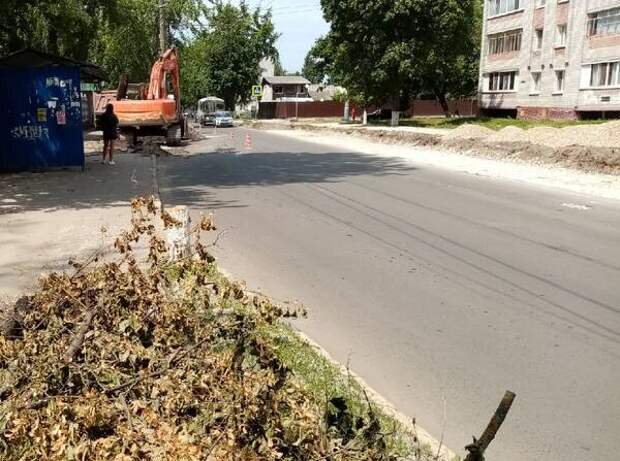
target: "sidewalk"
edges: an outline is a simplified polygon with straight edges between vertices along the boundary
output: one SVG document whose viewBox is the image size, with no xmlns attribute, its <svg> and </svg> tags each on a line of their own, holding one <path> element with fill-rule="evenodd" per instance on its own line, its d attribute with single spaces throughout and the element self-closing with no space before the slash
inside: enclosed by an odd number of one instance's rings
<svg viewBox="0 0 620 461">
<path fill-rule="evenodd" d="M 84 256 L 104 247 L 111 245 L 121 229 L 127 227 L 130 217 L 129 203 L 132 197 L 151 193 L 150 158 L 141 156 L 115 153 L 116 167 L 99 164 L 99 157 L 87 156 L 85 172 L 74 170 L 0 175 L 0 246 L 3 250 L 0 254 L 0 297 L 13 297 L 32 287 L 32 283 L 41 272 L 65 268 L 69 259 Z"/>
</svg>

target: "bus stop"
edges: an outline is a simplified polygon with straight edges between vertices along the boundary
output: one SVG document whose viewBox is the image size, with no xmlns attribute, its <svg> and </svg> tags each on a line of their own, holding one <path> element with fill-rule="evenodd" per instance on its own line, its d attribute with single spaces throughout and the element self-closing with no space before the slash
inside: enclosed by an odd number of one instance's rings
<svg viewBox="0 0 620 461">
<path fill-rule="evenodd" d="M 0 59 L 0 146 L 0 172 L 38 171 L 53 168 L 84 167 L 83 124 L 81 86 L 82 81 L 99 81 L 105 78 L 98 66 L 27 49 L 12 54 Z"/>
</svg>

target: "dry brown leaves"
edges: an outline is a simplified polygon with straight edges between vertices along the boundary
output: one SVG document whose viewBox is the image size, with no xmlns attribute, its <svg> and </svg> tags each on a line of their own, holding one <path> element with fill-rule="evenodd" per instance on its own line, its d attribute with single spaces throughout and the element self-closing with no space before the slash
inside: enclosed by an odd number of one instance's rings
<svg viewBox="0 0 620 461">
<path fill-rule="evenodd" d="M 11 328 L 12 336 L 0 336 L 0 458 L 6 460 L 303 460 L 386 459 L 376 449 L 360 446 L 359 442 L 348 445 L 325 429 L 322 410 L 312 401 L 258 333 L 259 328 L 290 314 L 260 296 L 250 299 L 242 285 L 221 279 L 208 252 L 197 236 L 197 257 L 173 263 L 165 261 L 165 246 L 156 233 L 157 208 L 153 199 L 134 199 L 131 227 L 117 239 L 118 261 L 98 264 L 95 257 L 82 264 L 74 263 L 75 274 L 52 274 L 42 279 L 37 293 L 22 301 L 20 317 Z M 149 244 L 148 261 L 138 262 L 133 247 L 143 239 Z M 200 222 L 199 230 L 210 231 L 216 229 L 211 216 Z"/>
</svg>

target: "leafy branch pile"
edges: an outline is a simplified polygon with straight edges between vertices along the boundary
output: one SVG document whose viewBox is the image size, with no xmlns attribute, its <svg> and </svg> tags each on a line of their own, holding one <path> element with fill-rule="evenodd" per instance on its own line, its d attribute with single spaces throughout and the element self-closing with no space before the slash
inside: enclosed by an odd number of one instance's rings
<svg viewBox="0 0 620 461">
<path fill-rule="evenodd" d="M 156 232 L 157 225 L 175 226 L 173 219 L 159 215 L 152 199 L 136 199 L 132 204 L 132 227 L 115 241 L 118 255 L 113 262 L 101 262 L 94 258 L 84 264 L 75 264 L 73 274 L 51 274 L 41 279 L 39 292 L 20 300 L 6 312 L 0 342 L 0 458 L 4 460 L 344 460 L 392 460 L 372 410 L 361 417 L 351 418 L 343 401 L 335 401 L 328 412 L 317 403 L 293 374 L 276 356 L 273 346 L 258 332 L 291 314 L 260 296 L 250 297 L 241 285 L 221 278 L 206 245 L 200 243 L 200 232 L 216 229 L 209 217 L 195 228 L 196 256 L 173 263 L 165 258 L 165 245 Z M 148 257 L 138 260 L 140 242 L 147 242 Z"/>
</svg>

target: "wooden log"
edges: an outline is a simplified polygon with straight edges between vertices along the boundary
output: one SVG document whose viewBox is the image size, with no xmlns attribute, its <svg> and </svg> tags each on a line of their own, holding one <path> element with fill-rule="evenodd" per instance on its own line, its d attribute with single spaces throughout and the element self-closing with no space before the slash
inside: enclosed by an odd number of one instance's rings
<svg viewBox="0 0 620 461">
<path fill-rule="evenodd" d="M 467 446 L 466 449 L 469 453 L 465 460 L 466 461 L 484 461 L 484 454 L 490 444 L 494 439 L 496 435 L 503 423 L 517 395 L 510 391 L 506 391 L 504 396 L 485 430 L 479 439 L 474 438 L 473 444 Z"/>
</svg>

